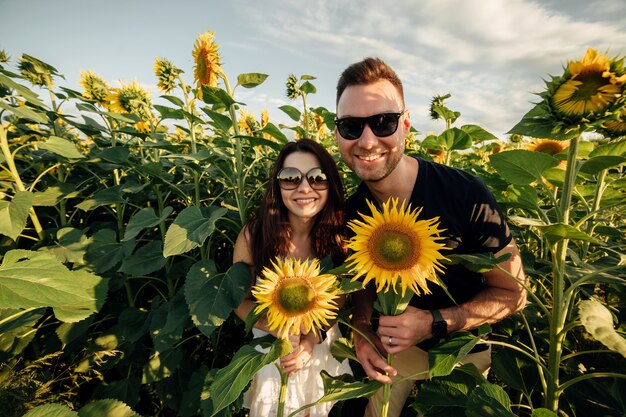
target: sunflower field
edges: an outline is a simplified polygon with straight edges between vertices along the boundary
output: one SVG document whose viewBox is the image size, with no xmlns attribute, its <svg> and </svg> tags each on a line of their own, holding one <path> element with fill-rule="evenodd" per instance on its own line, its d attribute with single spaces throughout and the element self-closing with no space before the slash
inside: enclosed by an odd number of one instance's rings
<svg viewBox="0 0 626 417">
<path fill-rule="evenodd" d="M 310 105 L 316 91 L 313 75 L 289 76 L 285 90 L 294 103 L 280 108 L 293 124 L 273 124 L 265 112 L 257 117 L 237 100 L 237 90 L 254 88 L 267 78 L 267 74 L 247 73 L 228 78 L 211 31 L 198 36 L 192 51 L 195 68 L 183 70 L 163 57 L 155 60 L 154 71 L 160 92 L 159 103 L 136 81 L 113 87 L 90 69 L 82 72 L 79 90 L 56 85 L 62 77 L 53 66 L 25 53 L 15 61 L 0 50 L 0 409 L 6 417 L 246 416 L 241 397 L 255 370 L 285 354 L 280 340 L 262 340 L 270 349 L 265 355 L 251 347 L 250 326 L 232 314 L 250 288 L 251 278 L 247 266 L 232 262 L 232 247 L 241 227 L 257 208 L 273 161 L 284 143 L 307 136 L 325 145 L 338 163 L 349 195 L 359 181 L 343 164 L 334 143 L 334 113 L 324 107 Z M 612 58 L 591 49 L 566 64 L 563 74 L 550 77 L 535 103 L 502 141 L 478 125 L 458 125 L 460 114 L 445 105 L 450 94 L 433 96 L 430 117 L 441 121 L 442 131 L 421 136 L 415 131 L 407 138 L 406 153 L 463 169 L 482 178 L 496 195 L 523 255 L 529 300 L 525 309 L 497 324 L 480 328 L 479 335 L 491 333 L 487 342 L 468 332 L 456 333 L 431 350 L 431 379 L 416 386 L 402 415 L 449 416 L 626 416 L 626 219 L 626 93 L 626 71 L 623 58 Z M 325 400 L 340 400 L 330 415 L 349 416 L 379 387 L 358 370 L 348 331 L 333 347 L 334 356 L 349 359 L 355 376 L 324 377 Z M 478 342 L 493 346 L 493 363 L 488 378 L 457 361 Z M 460 259 L 476 271 L 493 268 L 497 262 L 481 255 Z"/>
</svg>

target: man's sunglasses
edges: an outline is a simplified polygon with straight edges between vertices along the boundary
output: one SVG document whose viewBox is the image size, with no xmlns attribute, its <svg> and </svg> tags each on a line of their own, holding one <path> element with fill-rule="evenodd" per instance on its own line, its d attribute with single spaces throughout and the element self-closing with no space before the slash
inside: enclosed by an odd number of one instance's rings
<svg viewBox="0 0 626 417">
<path fill-rule="evenodd" d="M 385 113 L 377 114 L 366 117 L 352 117 L 336 118 L 335 123 L 339 133 L 344 139 L 353 140 L 360 138 L 367 123 L 375 136 L 381 137 L 387 137 L 395 133 L 398 127 L 400 117 L 405 111 L 398 113 Z"/>
<path fill-rule="evenodd" d="M 304 174 L 298 169 L 294 167 L 287 167 L 280 170 L 276 176 L 280 188 L 284 190 L 293 190 L 297 188 L 305 177 L 310 187 L 315 190 L 326 190 L 328 187 L 328 182 L 326 174 L 322 170 L 321 168 L 313 168 Z"/>
</svg>

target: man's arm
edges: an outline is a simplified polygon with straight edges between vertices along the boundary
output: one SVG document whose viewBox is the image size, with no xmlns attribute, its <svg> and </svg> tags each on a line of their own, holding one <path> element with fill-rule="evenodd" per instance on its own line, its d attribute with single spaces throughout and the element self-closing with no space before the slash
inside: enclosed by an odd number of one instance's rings
<svg viewBox="0 0 626 417">
<path fill-rule="evenodd" d="M 526 291 L 523 285 L 525 279 L 520 254 L 515 243 L 512 239 L 509 244 L 495 255 L 497 257 L 507 253 L 511 254 L 510 259 L 499 265 L 503 270 L 496 268 L 484 274 L 486 281 L 487 288 L 468 301 L 459 305 L 439 310 L 447 324 L 448 332 L 474 329 L 485 323 L 494 323 L 522 309 L 526 303 Z M 397 316 L 380 316 L 378 333 L 383 342 L 392 336 L 393 346 L 384 345 L 387 352 L 394 354 L 402 351 L 432 337 L 432 314 L 428 311 L 409 306 L 404 313 Z"/>
</svg>

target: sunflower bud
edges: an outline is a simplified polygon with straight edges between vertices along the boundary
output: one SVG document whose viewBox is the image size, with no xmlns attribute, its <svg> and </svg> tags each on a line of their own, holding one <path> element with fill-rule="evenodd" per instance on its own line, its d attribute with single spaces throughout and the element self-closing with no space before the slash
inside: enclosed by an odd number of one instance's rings
<svg viewBox="0 0 626 417">
<path fill-rule="evenodd" d="M 297 78 L 294 74 L 290 74 L 288 77 L 286 84 L 286 96 L 291 99 L 293 100 L 297 99 L 301 94 L 302 96 L 302 92 L 300 89 L 297 84 Z"/>
<path fill-rule="evenodd" d="M 154 68 L 155 74 L 158 79 L 157 85 L 159 89 L 165 93 L 168 93 L 174 89 L 176 85 L 176 80 L 178 75 L 184 71 L 176 67 L 168 60 L 160 58 L 157 58 L 155 62 Z"/>
<path fill-rule="evenodd" d="M 23 54 L 18 65 L 21 75 L 34 85 L 51 87 L 53 84 L 52 79 L 52 75 L 57 73 L 55 69 L 41 61 L 35 58 L 25 54 Z"/>
<path fill-rule="evenodd" d="M 110 94 L 110 88 L 105 80 L 89 70 L 90 71 L 80 71 L 81 78 L 79 82 L 84 90 L 82 95 L 88 100 L 94 101 L 104 107 L 108 107 L 108 98 Z"/>
</svg>

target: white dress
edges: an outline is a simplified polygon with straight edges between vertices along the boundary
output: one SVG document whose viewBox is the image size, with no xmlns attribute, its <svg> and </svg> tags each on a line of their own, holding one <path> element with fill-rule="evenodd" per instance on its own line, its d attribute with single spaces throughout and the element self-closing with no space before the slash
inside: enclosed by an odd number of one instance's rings
<svg viewBox="0 0 626 417">
<path fill-rule="evenodd" d="M 314 345 L 311 359 L 304 367 L 289 377 L 285 399 L 285 416 L 305 405 L 313 403 L 323 396 L 323 385 L 320 373 L 323 369 L 333 376 L 352 373 L 347 360 L 339 362 L 330 354 L 330 347 L 341 335 L 337 323 L 327 333 L 327 337 L 322 343 Z M 276 364 L 272 363 L 262 368 L 253 378 L 250 388 L 244 394 L 244 407 L 251 409 L 249 417 L 271 417 L 276 415 L 280 390 L 280 377 Z M 324 402 L 300 412 L 297 416 L 326 417 L 330 411 L 335 402 Z M 260 337 L 268 333 L 258 329 L 253 329 L 253 336 Z M 267 351 L 258 347 L 258 351 Z"/>
</svg>

